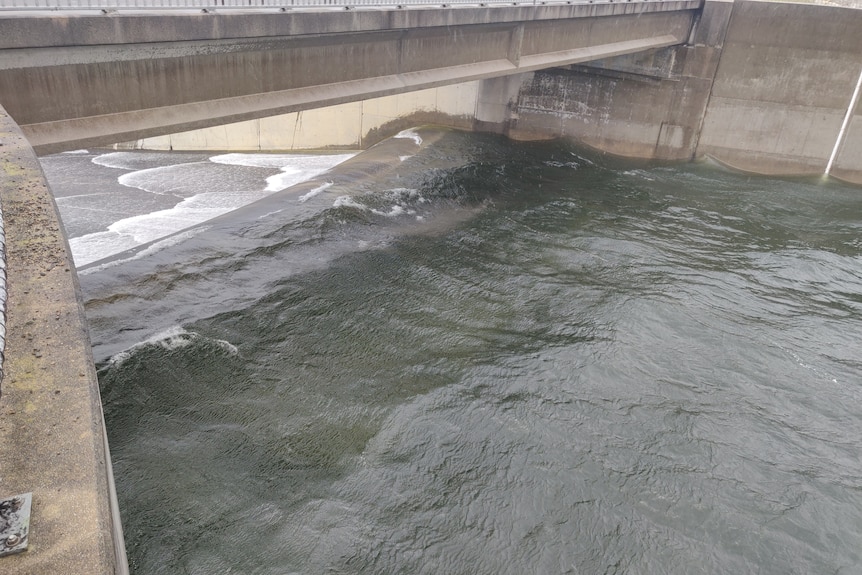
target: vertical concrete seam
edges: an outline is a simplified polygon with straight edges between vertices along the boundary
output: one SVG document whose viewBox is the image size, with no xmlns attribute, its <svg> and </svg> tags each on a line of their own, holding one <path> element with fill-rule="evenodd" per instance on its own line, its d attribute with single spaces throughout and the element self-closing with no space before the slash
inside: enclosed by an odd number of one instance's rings
<svg viewBox="0 0 862 575">
<path fill-rule="evenodd" d="M 362 99 L 359 103 L 359 112 L 357 120 L 357 132 L 356 139 L 354 140 L 356 148 L 364 149 L 364 143 L 366 138 L 366 134 L 364 128 L 365 105 L 366 101 Z"/>
<path fill-rule="evenodd" d="M 708 113 L 715 82 L 721 66 L 721 61 L 723 57 L 723 51 L 728 32 L 733 25 L 733 21 L 735 16 L 735 2 L 731 2 L 730 14 L 727 19 L 727 23 L 721 35 L 720 42 L 716 47 L 719 51 L 718 57 L 718 61 L 715 66 L 709 86 L 709 89 L 697 129 L 694 135 L 694 143 L 692 155 L 692 159 L 696 158 L 698 153 L 699 145 L 706 117 Z M 706 2 L 704 2 L 702 10 L 706 10 Z M 698 21 L 698 25 L 703 21 L 702 17 Z"/>
</svg>

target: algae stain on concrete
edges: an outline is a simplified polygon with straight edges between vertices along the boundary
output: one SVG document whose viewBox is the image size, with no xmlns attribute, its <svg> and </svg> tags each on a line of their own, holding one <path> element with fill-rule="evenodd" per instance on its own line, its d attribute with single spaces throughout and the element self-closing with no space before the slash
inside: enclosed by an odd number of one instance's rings
<svg viewBox="0 0 862 575">
<path fill-rule="evenodd" d="M 7 176 L 13 177 L 22 176 L 26 174 L 27 170 L 26 168 L 12 161 L 6 160 L 2 160 L 2 167 Z"/>
</svg>

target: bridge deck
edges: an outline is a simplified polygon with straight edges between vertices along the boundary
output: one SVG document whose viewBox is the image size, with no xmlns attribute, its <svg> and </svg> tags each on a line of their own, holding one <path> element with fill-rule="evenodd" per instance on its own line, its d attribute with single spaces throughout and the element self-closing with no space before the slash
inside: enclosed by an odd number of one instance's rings
<svg viewBox="0 0 862 575">
<path fill-rule="evenodd" d="M 52 17 L 0 17 L 0 101 L 17 121 L 38 154 L 113 143 L 475 80 L 499 77 L 684 43 L 688 39 L 702 0 L 668 0 L 659 2 L 617 2 L 479 7 L 282 12 L 176 13 L 60 15 Z"/>
</svg>

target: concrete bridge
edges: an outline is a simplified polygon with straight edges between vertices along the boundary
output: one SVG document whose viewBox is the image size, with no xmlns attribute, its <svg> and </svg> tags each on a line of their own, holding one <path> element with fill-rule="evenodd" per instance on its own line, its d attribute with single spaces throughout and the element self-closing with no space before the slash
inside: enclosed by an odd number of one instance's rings
<svg viewBox="0 0 862 575">
<path fill-rule="evenodd" d="M 471 80 L 481 80 L 686 43 L 697 21 L 702 0 L 601 2 L 443 6 L 362 6 L 340 4 L 340 0 L 300 0 L 317 6 L 297 7 L 298 0 L 254 0 L 255 10 L 239 0 L 118 0 L 100 3 L 96 0 L 3 0 L 0 10 L 0 204 L 2 208 L 0 286 L 0 350 L 6 341 L 0 408 L 0 499 L 31 491 L 34 499 L 28 531 L 4 532 L 0 524 L 0 572 L 10 575 L 41 573 L 95 574 L 128 572 L 95 373 L 79 289 L 59 217 L 35 154 L 99 145 Z M 2 556 L 23 541 L 30 546 L 24 553 Z"/>
<path fill-rule="evenodd" d="M 252 10 L 218 6 L 195 10 L 13 11 L 0 12 L 0 101 L 40 155 L 78 147 L 96 146 L 462 82 L 504 76 L 686 43 L 702 6 L 702 0 L 666 0 L 533 4 L 504 3 L 439 6 L 305 9 L 277 7 L 278 0 L 270 0 L 266 8 Z M 87 0 L 59 0 L 59 5 L 99 5 Z M 51 0 L 17 0 L 20 5 L 46 5 Z M 178 4 L 151 0 L 148 5 Z M 181 7 L 195 3 L 179 0 Z"/>
<path fill-rule="evenodd" d="M 7 266 L 0 266 L 0 304 L 8 300 L 6 324 L 0 323 L 0 350 L 6 337 L 0 409 L 0 499 L 24 492 L 34 493 L 28 552 L 0 558 L 0 573 L 15 575 L 39 573 L 125 573 L 126 565 L 96 378 L 76 278 L 53 200 L 35 154 L 103 144 L 472 80 L 483 85 L 476 111 L 477 125 L 500 126 L 512 137 L 571 137 L 613 154 L 681 160 L 706 155 L 743 170 L 783 174 L 831 174 L 862 185 L 862 10 L 750 0 L 643 0 L 572 3 L 470 2 L 456 7 L 397 5 L 398 0 L 0 0 L 0 199 Z M 10 541 L 0 532 L 0 555 Z M 509 74 L 517 90 L 506 93 Z"/>
</svg>

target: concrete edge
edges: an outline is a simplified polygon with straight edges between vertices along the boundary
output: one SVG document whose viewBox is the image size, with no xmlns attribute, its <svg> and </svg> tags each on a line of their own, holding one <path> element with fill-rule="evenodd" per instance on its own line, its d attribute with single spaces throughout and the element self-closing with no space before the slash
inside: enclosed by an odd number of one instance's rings
<svg viewBox="0 0 862 575">
<path fill-rule="evenodd" d="M 9 575 L 29 575 L 44 573 L 125 575 L 128 570 L 95 369 L 80 289 L 56 206 L 35 153 L 12 118 L 0 106 L 0 197 L 5 227 L 8 281 L 6 361 L 0 396 L 0 498 L 32 491 L 33 499 L 28 551 L 0 558 L 0 572 Z"/>
<path fill-rule="evenodd" d="M 550 0 L 533 5 L 451 5 L 411 7 L 404 9 L 396 7 L 358 7 L 350 10 L 304 11 L 243 13 L 214 11 L 206 13 L 139 13 L 79 14 L 62 12 L 11 15 L 0 12 L 0 49 L 33 49 L 54 47 L 147 44 L 157 42 L 204 41 L 232 39 L 258 39 L 289 36 L 296 37 L 388 30 L 399 31 L 453 26 L 501 24 L 548 20 L 587 18 L 701 9 L 705 0 L 592 0 L 570 3 L 559 0 Z"/>
</svg>

